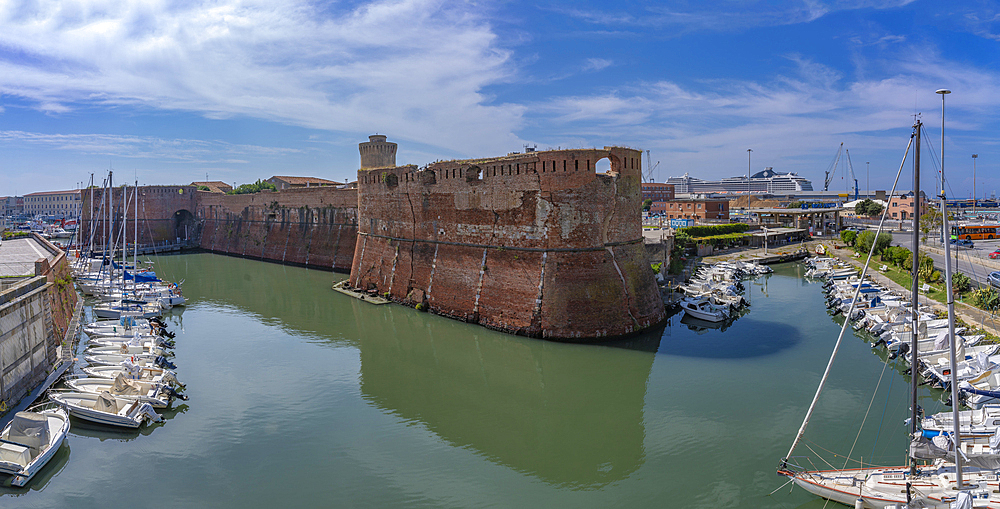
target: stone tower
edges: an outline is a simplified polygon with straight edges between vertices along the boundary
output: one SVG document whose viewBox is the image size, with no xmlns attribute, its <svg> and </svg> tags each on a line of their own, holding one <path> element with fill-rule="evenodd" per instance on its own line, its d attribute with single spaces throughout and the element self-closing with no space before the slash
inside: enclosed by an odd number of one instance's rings
<svg viewBox="0 0 1000 509">
<path fill-rule="evenodd" d="M 387 142 L 387 137 L 383 135 L 371 135 L 368 142 L 359 143 L 359 147 L 361 162 L 361 169 L 371 168 L 390 167 L 396 166 L 395 158 L 397 147 L 397 143 Z"/>
</svg>

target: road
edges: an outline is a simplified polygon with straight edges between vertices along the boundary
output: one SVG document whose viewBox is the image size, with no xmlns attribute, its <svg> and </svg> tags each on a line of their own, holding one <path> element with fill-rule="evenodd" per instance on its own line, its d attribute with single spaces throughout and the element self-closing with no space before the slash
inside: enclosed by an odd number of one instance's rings
<svg viewBox="0 0 1000 509">
<path fill-rule="evenodd" d="M 973 280 L 985 285 L 987 284 L 986 278 L 989 273 L 997 270 L 982 264 L 980 260 L 987 258 L 989 254 L 1000 247 L 1000 239 L 996 240 L 982 240 L 974 241 L 974 248 L 966 248 L 951 246 L 953 271 L 964 273 Z M 893 239 L 893 245 L 901 246 L 912 250 L 912 232 L 892 231 Z M 944 256 L 931 252 L 927 253 L 934 261 L 936 267 L 944 272 Z M 933 247 L 942 248 L 942 243 L 931 240 L 929 244 Z"/>
</svg>

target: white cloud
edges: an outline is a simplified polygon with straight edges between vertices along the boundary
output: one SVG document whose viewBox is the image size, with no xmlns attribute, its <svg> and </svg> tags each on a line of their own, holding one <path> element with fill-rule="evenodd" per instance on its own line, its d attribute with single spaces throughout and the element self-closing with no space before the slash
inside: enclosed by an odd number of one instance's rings
<svg viewBox="0 0 1000 509">
<path fill-rule="evenodd" d="M 490 103 L 482 88 L 510 77 L 509 53 L 500 46 L 479 5 L 447 0 L 384 0 L 347 11 L 294 0 L 220 0 L 208 3 L 122 2 L 95 0 L 28 0 L 0 5 L 0 91 L 36 102 L 36 108 L 58 116 L 85 102 L 141 105 L 160 109 L 196 111 L 212 118 L 250 116 L 313 128 L 357 132 L 392 132 L 394 137 L 476 154 L 501 152 L 518 139 L 511 134 L 521 123 L 522 106 Z"/>
<path fill-rule="evenodd" d="M 597 58 L 588 58 L 582 68 L 586 71 L 598 71 L 606 68 L 614 64 L 612 60 Z"/>
<path fill-rule="evenodd" d="M 649 82 L 593 94 L 557 98 L 531 108 L 555 123 L 552 136 L 557 140 L 579 140 L 580 146 L 612 141 L 670 155 L 661 167 L 663 176 L 676 175 L 689 171 L 703 177 L 723 177 L 746 172 L 746 148 L 754 148 L 754 170 L 770 165 L 781 171 L 799 171 L 816 181 L 842 141 L 856 154 L 873 160 L 874 154 L 884 153 L 886 162 L 896 165 L 907 140 L 899 134 L 908 132 L 914 113 L 923 112 L 925 122 L 932 131 L 939 125 L 940 99 L 933 91 L 944 86 L 957 92 L 948 97 L 950 144 L 961 144 L 961 138 L 992 127 L 994 117 L 1000 110 L 1000 73 L 948 62 L 925 49 L 908 53 L 925 57 L 885 63 L 889 76 L 879 78 L 846 80 L 842 73 L 795 55 L 788 57 L 797 67 L 795 75 L 777 76 L 768 82 L 718 81 L 687 87 L 669 81 Z"/>
<path fill-rule="evenodd" d="M 247 160 L 233 158 L 239 156 L 278 157 L 301 153 L 299 149 L 228 143 L 214 140 L 166 139 L 154 137 L 128 136 L 101 134 L 49 134 L 10 130 L 0 132 L 0 144 L 11 143 L 22 145 L 32 145 L 86 155 L 95 155 L 137 159 L 153 159 L 162 161 L 195 164 L 226 163 L 237 164 L 246 164 Z"/>
<path fill-rule="evenodd" d="M 670 5 L 655 4 L 636 12 L 590 10 L 578 7 L 561 10 L 565 14 L 591 23 L 603 25 L 669 26 L 682 32 L 692 30 L 733 31 L 751 28 L 810 23 L 833 12 L 866 9 L 889 9 L 908 5 L 916 0 L 843 0 L 837 1 L 803 0 L 786 0 L 782 1 L 734 1 L 719 3 L 690 2 L 679 5 L 675 2 Z"/>
</svg>

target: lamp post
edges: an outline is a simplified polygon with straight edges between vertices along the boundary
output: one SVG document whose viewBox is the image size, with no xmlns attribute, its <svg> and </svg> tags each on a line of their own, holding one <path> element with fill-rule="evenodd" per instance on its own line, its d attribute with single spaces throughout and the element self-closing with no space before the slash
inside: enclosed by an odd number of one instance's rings
<svg viewBox="0 0 1000 509">
<path fill-rule="evenodd" d="M 976 211 L 977 198 L 976 191 L 976 159 L 978 158 L 978 154 L 972 154 L 974 165 L 974 173 L 973 184 L 974 188 L 973 197 L 973 212 L 975 215 Z"/>
<path fill-rule="evenodd" d="M 751 169 L 751 155 L 752 149 L 748 148 L 747 150 L 748 154 L 748 174 L 747 172 L 748 180 L 748 193 L 747 210 L 749 215 L 750 205 L 751 185 L 750 181 Z"/>
<path fill-rule="evenodd" d="M 870 162 L 866 162 L 866 193 L 868 198 L 871 198 L 870 185 Z"/>
<path fill-rule="evenodd" d="M 935 92 L 941 96 L 942 100 L 941 155 L 941 182 L 940 202 L 942 217 L 942 239 L 945 251 L 945 273 L 947 293 L 947 301 L 949 324 L 948 333 L 950 348 L 950 362 L 952 395 L 953 401 L 957 402 L 957 391 L 958 384 L 956 376 L 957 367 L 956 350 L 956 339 L 954 325 L 954 299 L 952 285 L 952 269 L 950 255 L 950 243 L 945 242 L 944 236 L 948 229 L 948 218 L 946 204 L 944 165 L 944 130 L 945 96 L 952 91 L 945 89 L 940 89 Z M 964 487 L 962 479 L 962 464 L 960 455 L 956 454 L 955 461 L 956 485 L 960 491 Z M 954 437 L 959 438 L 959 415 L 958 404 L 952 406 L 954 429 Z M 915 194 L 914 199 L 919 199 Z"/>
</svg>

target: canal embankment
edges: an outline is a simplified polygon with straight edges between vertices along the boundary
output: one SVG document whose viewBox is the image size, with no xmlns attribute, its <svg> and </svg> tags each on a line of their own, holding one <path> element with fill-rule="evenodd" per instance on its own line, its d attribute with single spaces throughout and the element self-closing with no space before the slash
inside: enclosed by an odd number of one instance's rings
<svg viewBox="0 0 1000 509">
<path fill-rule="evenodd" d="M 30 395 L 41 393 L 67 366 L 71 356 L 64 346 L 72 341 L 80 309 L 79 300 L 71 279 L 67 254 L 38 235 L 26 238 L 9 240 L 0 245 L 0 266 L 4 267 L 3 289 L 0 293 L 0 415 L 22 408 L 24 404 L 35 398 Z"/>
<path fill-rule="evenodd" d="M 996 315 L 956 299 L 955 304 L 956 317 L 973 328 L 979 328 L 995 337 L 1000 336 L 1000 325 Z M 901 295 L 908 300 L 912 300 L 912 291 L 893 280 L 884 273 L 892 269 L 887 266 L 885 271 L 880 270 L 884 264 L 874 258 L 868 270 L 867 275 L 881 285 Z M 863 257 L 858 257 L 852 249 L 834 247 L 826 244 L 828 256 L 832 256 L 850 264 L 860 271 L 863 267 L 865 261 Z M 947 313 L 947 304 L 925 296 L 918 296 L 920 302 L 929 306 L 937 313 Z"/>
</svg>

